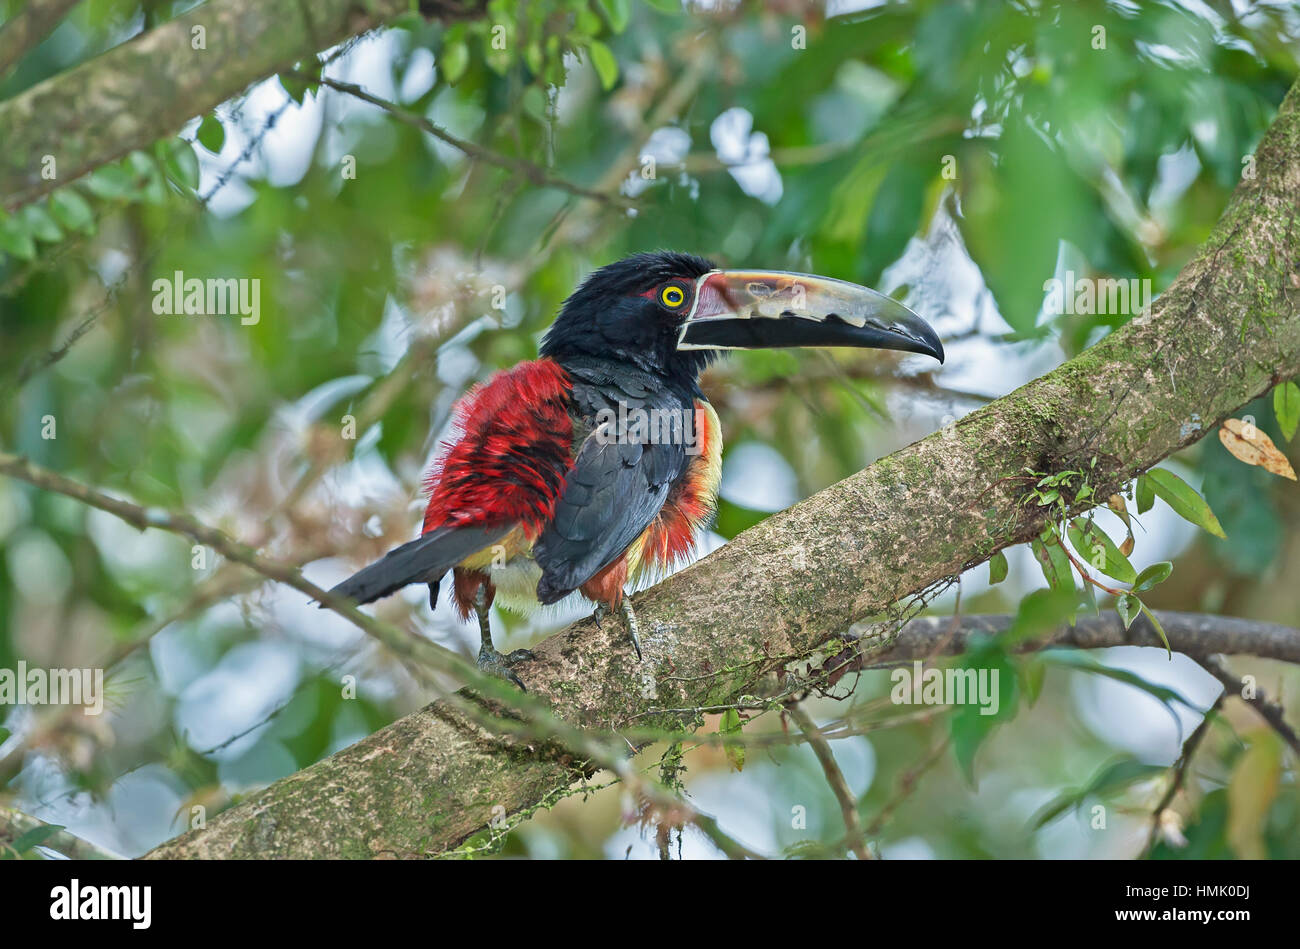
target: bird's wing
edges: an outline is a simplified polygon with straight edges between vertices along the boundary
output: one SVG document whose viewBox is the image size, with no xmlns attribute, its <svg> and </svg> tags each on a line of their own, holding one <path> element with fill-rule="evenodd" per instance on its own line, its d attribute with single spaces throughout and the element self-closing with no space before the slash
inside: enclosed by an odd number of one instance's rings
<svg viewBox="0 0 1300 949">
<path fill-rule="evenodd" d="M 533 556 L 543 573 L 536 592 L 541 603 L 553 603 L 572 592 L 617 558 L 640 536 L 660 511 L 675 480 L 682 475 L 688 459 L 681 440 L 665 444 L 637 442 L 618 437 L 613 421 L 607 420 L 588 435 L 577 455 L 552 519 L 533 546 Z"/>
</svg>

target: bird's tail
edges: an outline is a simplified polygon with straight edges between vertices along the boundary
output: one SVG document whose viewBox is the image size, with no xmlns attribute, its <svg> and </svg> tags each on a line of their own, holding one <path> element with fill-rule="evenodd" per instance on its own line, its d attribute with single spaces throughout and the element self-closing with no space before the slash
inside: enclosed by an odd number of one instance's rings
<svg viewBox="0 0 1300 949">
<path fill-rule="evenodd" d="M 509 533 L 510 526 L 491 528 L 468 526 L 448 526 L 431 531 L 388 552 L 384 557 L 364 568 L 330 590 L 331 594 L 353 598 L 358 604 L 364 604 L 388 595 L 411 583 L 436 583 L 447 571 L 467 557 L 491 545 Z"/>
</svg>

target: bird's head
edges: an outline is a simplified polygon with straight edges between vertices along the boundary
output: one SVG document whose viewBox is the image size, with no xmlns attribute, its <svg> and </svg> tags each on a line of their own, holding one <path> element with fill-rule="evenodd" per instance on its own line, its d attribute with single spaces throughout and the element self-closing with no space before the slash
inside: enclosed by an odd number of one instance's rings
<svg viewBox="0 0 1300 949">
<path fill-rule="evenodd" d="M 562 362 L 571 355 L 631 362 L 642 369 L 693 384 L 700 371 L 722 351 L 733 349 L 842 346 L 896 350 L 926 354 L 943 362 L 943 346 L 932 328 L 906 306 L 877 291 L 831 278 L 777 271 L 717 270 L 710 261 L 688 254 L 661 251 L 634 255 L 594 271 L 566 301 L 542 344 L 541 354 Z"/>
</svg>

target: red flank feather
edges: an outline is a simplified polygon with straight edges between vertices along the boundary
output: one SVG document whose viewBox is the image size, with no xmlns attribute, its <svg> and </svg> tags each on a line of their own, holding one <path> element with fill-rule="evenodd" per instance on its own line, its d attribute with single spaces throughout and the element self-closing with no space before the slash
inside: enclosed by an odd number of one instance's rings
<svg viewBox="0 0 1300 949">
<path fill-rule="evenodd" d="M 556 362 L 543 358 L 497 373 L 463 397 L 456 406 L 456 427 L 460 433 L 433 467 L 424 482 L 430 496 L 423 527 L 424 533 L 448 524 L 498 525 L 519 524 L 532 541 L 552 517 L 572 464 L 572 420 L 569 413 L 570 378 Z"/>
</svg>

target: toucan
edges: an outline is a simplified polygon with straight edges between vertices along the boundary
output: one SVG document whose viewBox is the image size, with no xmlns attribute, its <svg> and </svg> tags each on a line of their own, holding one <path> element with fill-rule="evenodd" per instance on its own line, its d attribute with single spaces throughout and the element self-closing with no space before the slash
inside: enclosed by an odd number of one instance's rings
<svg viewBox="0 0 1300 949">
<path fill-rule="evenodd" d="M 631 586 L 691 556 L 697 535 L 712 521 L 721 475 L 722 442 L 717 415 L 699 388 L 700 373 L 724 351 L 787 347 L 860 347 L 919 353 L 944 361 L 943 345 L 930 325 L 889 295 L 840 280 L 792 272 L 718 269 L 708 260 L 686 253 L 661 251 L 633 255 L 595 270 L 568 298 L 542 341 L 539 358 L 496 373 L 457 402 L 452 432 L 424 482 L 429 497 L 421 534 L 337 585 L 331 592 L 366 604 L 410 584 L 427 584 L 433 607 L 442 577 L 451 571 L 453 603 L 464 620 L 476 614 L 481 636 L 478 668 L 525 688 L 513 667 L 533 657 L 527 649 L 499 654 L 490 636 L 489 609 L 494 602 L 525 613 L 577 593 L 596 604 L 597 617 L 610 610 L 623 613 L 632 647 L 641 661 L 639 626 L 628 596 Z"/>
</svg>

